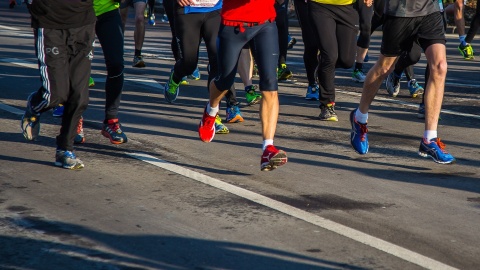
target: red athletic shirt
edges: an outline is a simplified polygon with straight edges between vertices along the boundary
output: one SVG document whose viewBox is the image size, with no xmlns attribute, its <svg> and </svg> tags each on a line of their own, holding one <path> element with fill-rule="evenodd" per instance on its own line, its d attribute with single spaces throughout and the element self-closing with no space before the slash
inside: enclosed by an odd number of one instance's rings
<svg viewBox="0 0 480 270">
<path fill-rule="evenodd" d="M 258 23 L 262 23 L 268 20 L 273 21 L 276 16 L 276 12 L 274 6 L 275 0 L 223 0 L 223 5 L 221 15 L 223 21 L 237 22 Z"/>
</svg>

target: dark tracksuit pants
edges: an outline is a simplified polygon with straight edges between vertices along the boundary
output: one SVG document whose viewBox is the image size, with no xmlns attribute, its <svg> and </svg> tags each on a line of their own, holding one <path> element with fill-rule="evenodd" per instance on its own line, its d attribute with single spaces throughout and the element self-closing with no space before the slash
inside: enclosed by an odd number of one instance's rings
<svg viewBox="0 0 480 270">
<path fill-rule="evenodd" d="M 118 114 L 124 82 L 124 57 L 124 35 L 123 35 L 121 18 L 118 10 L 113 10 L 98 16 L 95 28 L 96 34 L 100 42 L 105 60 L 107 71 L 107 77 L 105 87 L 106 94 L 105 113 L 104 124 L 109 120 L 118 118 Z"/>
<path fill-rule="evenodd" d="M 36 55 L 38 59 L 42 86 L 30 96 L 31 108 L 34 113 L 41 113 L 51 109 L 60 104 L 64 104 L 64 112 L 60 132 L 56 139 L 57 148 L 64 150 L 73 151 L 73 142 L 76 135 L 76 128 L 79 120 L 82 114 L 87 107 L 89 100 L 88 86 L 90 73 L 92 54 L 92 45 L 94 37 L 94 24 L 70 29 L 51 29 L 39 28 L 34 30 Z"/>
</svg>

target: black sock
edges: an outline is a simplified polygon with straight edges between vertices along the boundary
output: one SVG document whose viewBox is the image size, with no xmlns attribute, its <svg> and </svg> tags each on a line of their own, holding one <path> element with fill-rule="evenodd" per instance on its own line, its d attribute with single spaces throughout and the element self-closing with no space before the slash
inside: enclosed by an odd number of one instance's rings
<svg viewBox="0 0 480 270">
<path fill-rule="evenodd" d="M 135 51 L 134 55 L 137 56 L 141 56 L 141 50 L 139 50 L 135 49 Z"/>
<path fill-rule="evenodd" d="M 360 63 L 356 62 L 355 65 L 355 70 L 362 70 L 363 68 L 363 63 Z"/>
</svg>

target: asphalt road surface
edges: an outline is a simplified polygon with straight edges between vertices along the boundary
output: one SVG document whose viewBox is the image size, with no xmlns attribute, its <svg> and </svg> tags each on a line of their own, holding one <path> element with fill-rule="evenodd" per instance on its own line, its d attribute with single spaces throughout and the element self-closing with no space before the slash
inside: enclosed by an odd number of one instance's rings
<svg viewBox="0 0 480 270">
<path fill-rule="evenodd" d="M 275 144 L 288 153 L 289 161 L 285 166 L 271 172 L 260 172 L 261 139 L 257 105 L 240 107 L 246 122 L 228 125 L 231 134 L 216 136 L 212 143 L 202 143 L 197 136 L 197 126 L 207 98 L 206 81 L 206 51 L 202 44 L 199 61 L 202 79 L 181 87 L 179 98 L 175 104 L 166 103 L 161 91 L 174 62 L 170 49 L 170 33 L 165 22 L 148 27 L 144 49 L 147 68 L 132 69 L 133 47 L 132 17 L 127 26 L 125 50 L 126 78 L 119 118 L 130 141 L 122 145 L 113 145 L 100 134 L 104 103 L 105 67 L 101 48 L 97 41 L 91 75 L 97 83 L 90 90 L 90 105 L 84 114 L 86 143 L 76 147 L 76 153 L 87 166 L 77 172 L 54 167 L 55 138 L 61 122 L 48 111 L 41 116 L 41 136 L 37 142 L 26 142 L 20 132 L 19 122 L 29 93 L 39 88 L 39 79 L 28 15 L 23 4 L 10 11 L 4 2 L 0 9 L 0 269 L 366 269 L 479 269 L 480 265 L 480 115 L 479 98 L 480 72 L 478 60 L 464 62 L 456 49 L 458 37 L 448 34 L 448 57 L 449 69 L 439 134 L 458 161 L 455 165 L 440 165 L 418 156 L 417 151 L 425 124 L 415 116 L 420 99 L 409 98 L 405 80 L 398 98 L 390 98 L 382 86 L 370 112 L 369 126 L 370 152 L 364 156 L 357 155 L 350 147 L 348 114 L 358 105 L 362 85 L 350 80 L 352 70 L 336 70 L 338 122 L 323 122 L 318 119 L 318 102 L 305 100 L 306 80 L 302 60 L 302 45 L 299 28 L 291 28 L 291 34 L 300 41 L 289 53 L 288 62 L 297 80 L 280 84 L 279 94 L 281 106 Z M 381 32 L 373 35 L 368 69 L 378 57 Z M 414 70 L 423 85 L 425 61 L 424 57 Z M 243 87 L 237 77 L 238 96 L 244 106 Z M 480 42 L 474 40 L 473 47 L 480 51 Z M 225 116 L 225 103 L 219 115 Z"/>
</svg>

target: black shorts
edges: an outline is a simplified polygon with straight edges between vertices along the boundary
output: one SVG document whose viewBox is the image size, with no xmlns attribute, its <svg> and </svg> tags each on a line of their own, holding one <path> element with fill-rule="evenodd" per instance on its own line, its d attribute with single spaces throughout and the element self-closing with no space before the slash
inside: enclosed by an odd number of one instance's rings
<svg viewBox="0 0 480 270">
<path fill-rule="evenodd" d="M 413 42 L 417 42 L 421 46 L 424 51 L 432 44 L 446 44 L 445 32 L 444 27 L 443 18 L 440 12 L 436 12 L 425 16 L 409 18 L 410 17 L 402 17 L 386 16 L 383 28 L 383 35 L 382 40 L 381 53 L 386 56 L 399 56 L 404 51 L 408 51 L 412 48 Z"/>
</svg>

